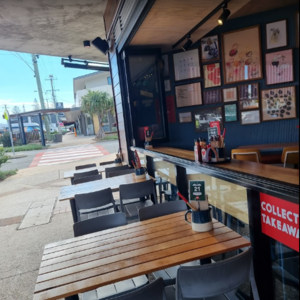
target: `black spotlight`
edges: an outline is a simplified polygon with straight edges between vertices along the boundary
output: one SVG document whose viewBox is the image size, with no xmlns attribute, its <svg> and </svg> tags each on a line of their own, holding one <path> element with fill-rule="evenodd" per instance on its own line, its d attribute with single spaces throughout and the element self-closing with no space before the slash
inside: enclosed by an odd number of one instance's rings
<svg viewBox="0 0 300 300">
<path fill-rule="evenodd" d="M 92 41 L 92 44 L 105 55 L 108 53 L 109 49 L 109 45 L 107 41 L 105 40 L 103 40 L 99 37 L 98 37 Z"/>
<path fill-rule="evenodd" d="M 188 35 L 187 37 L 187 41 L 186 42 L 182 47 L 183 50 L 186 51 L 187 51 L 189 47 L 193 44 L 192 40 L 189 38 L 192 36 Z"/>
<path fill-rule="evenodd" d="M 91 41 L 86 40 L 82 42 L 84 43 L 83 44 L 85 48 L 90 48 L 91 47 L 90 42 Z"/>
<path fill-rule="evenodd" d="M 219 25 L 223 25 L 224 23 L 230 15 L 231 14 L 230 10 L 227 9 L 227 4 L 224 4 L 223 7 L 223 12 L 219 18 L 218 19 L 218 23 Z"/>
</svg>

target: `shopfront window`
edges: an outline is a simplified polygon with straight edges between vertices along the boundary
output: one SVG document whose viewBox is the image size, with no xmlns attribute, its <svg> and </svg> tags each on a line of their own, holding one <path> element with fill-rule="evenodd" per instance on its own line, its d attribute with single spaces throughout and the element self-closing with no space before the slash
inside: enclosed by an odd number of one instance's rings
<svg viewBox="0 0 300 300">
<path fill-rule="evenodd" d="M 162 96 L 159 77 L 160 76 L 157 63 L 158 61 L 157 55 L 129 55 L 128 64 L 129 62 L 130 75 L 130 79 L 129 83 L 130 87 L 130 101 L 134 135 L 137 145 L 145 140 L 145 130 L 149 130 L 152 135 L 153 132 L 153 140 L 158 139 L 164 139 L 166 136 L 164 121 L 162 102 Z"/>
</svg>

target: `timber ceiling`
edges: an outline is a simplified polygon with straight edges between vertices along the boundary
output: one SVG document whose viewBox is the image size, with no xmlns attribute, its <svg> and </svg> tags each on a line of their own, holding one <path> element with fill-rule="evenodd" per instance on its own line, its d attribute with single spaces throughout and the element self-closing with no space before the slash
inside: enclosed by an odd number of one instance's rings
<svg viewBox="0 0 300 300">
<path fill-rule="evenodd" d="M 160 47 L 164 51 L 172 51 L 171 46 L 184 36 L 199 22 L 221 3 L 223 0 L 184 0 L 156 0 L 152 8 L 134 37 L 130 44 L 133 46 L 145 46 Z M 235 18 L 281 7 L 291 5 L 300 2 L 297 0 L 232 0 L 228 3 L 228 7 L 231 12 L 230 19 Z M 193 42 L 197 41 L 217 26 L 217 18 L 221 15 L 221 10 L 210 19 L 196 31 L 193 33 L 191 38 Z M 184 42 L 177 47 L 178 49 Z"/>
</svg>

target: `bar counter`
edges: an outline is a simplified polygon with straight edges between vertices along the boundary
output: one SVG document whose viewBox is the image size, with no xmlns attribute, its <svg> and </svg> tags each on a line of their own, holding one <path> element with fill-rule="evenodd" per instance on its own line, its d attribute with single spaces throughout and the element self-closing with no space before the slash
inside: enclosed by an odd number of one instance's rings
<svg viewBox="0 0 300 300">
<path fill-rule="evenodd" d="M 294 203 L 299 204 L 299 170 L 251 162 L 235 160 L 231 160 L 227 162 L 213 163 L 198 163 L 194 161 L 194 152 L 192 151 L 167 147 L 161 147 L 150 150 L 142 149 L 144 148 L 131 147 L 132 151 L 136 150 L 143 154 L 154 158 L 158 158 L 184 168 L 189 168 L 199 172 L 200 173 L 213 176 L 220 179 L 260 192 L 284 199 Z"/>
</svg>

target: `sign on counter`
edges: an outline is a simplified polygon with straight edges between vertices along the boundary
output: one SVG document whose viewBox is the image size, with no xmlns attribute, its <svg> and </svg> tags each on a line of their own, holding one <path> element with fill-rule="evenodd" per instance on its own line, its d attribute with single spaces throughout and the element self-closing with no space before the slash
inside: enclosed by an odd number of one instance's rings
<svg viewBox="0 0 300 300">
<path fill-rule="evenodd" d="M 261 214 L 262 232 L 265 234 L 287 246 L 299 252 L 299 205 L 271 196 L 261 193 L 260 192 Z"/>
</svg>

